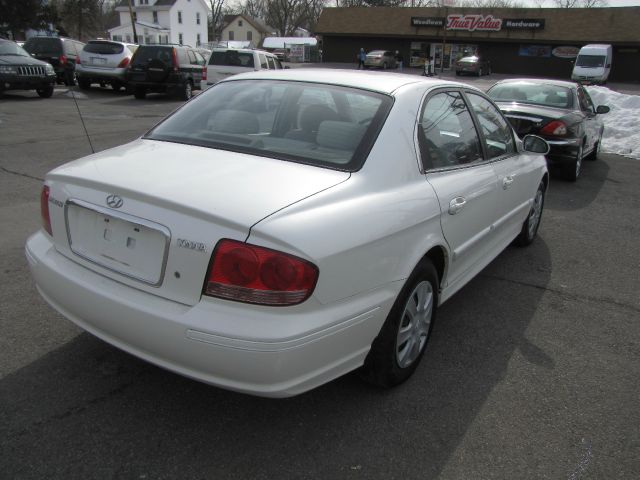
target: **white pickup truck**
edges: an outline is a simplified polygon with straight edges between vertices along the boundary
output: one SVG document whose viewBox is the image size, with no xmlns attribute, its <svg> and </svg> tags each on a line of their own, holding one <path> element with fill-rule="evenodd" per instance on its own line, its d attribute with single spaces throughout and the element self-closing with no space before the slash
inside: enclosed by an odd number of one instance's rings
<svg viewBox="0 0 640 480">
<path fill-rule="evenodd" d="M 279 59 L 273 54 L 267 51 L 252 49 L 244 49 L 214 48 L 208 61 L 206 80 L 201 80 L 201 89 L 204 90 L 225 78 L 234 75 L 251 71 L 283 69 L 284 68 Z"/>
</svg>

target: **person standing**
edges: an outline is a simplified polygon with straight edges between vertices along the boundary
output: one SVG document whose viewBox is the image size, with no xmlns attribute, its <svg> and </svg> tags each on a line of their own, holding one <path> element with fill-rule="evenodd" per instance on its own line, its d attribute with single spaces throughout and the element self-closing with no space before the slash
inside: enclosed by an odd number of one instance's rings
<svg viewBox="0 0 640 480">
<path fill-rule="evenodd" d="M 397 50 L 396 49 L 395 56 L 395 57 L 399 71 L 403 71 L 403 57 L 401 53 Z"/>
<path fill-rule="evenodd" d="M 364 69 L 365 65 L 366 54 L 363 48 L 361 48 L 357 55 L 358 63 L 358 69 Z"/>
</svg>

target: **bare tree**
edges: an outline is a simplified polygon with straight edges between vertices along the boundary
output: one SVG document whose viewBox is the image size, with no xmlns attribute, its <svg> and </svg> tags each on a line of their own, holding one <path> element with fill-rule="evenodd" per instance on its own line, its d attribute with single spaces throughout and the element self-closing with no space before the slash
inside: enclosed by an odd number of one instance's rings
<svg viewBox="0 0 640 480">
<path fill-rule="evenodd" d="M 554 5 L 559 8 L 575 8 L 580 6 L 580 0 L 553 0 Z"/>
<path fill-rule="evenodd" d="M 225 4 L 225 0 L 209 0 L 211 10 L 211 14 L 209 20 L 209 40 L 214 41 L 218 39 L 219 33 L 223 26 L 224 10 Z"/>
<path fill-rule="evenodd" d="M 266 0 L 245 0 L 241 5 L 241 12 L 255 19 L 264 19 L 266 15 Z"/>
<path fill-rule="evenodd" d="M 605 0 L 582 0 L 582 5 L 580 5 L 584 8 L 599 8 L 608 6 L 608 2 Z"/>
</svg>

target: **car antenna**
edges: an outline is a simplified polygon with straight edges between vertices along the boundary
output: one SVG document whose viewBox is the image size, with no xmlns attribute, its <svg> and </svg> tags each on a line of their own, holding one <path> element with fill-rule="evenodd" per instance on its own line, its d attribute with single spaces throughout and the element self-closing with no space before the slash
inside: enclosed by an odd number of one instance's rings
<svg viewBox="0 0 640 480">
<path fill-rule="evenodd" d="M 92 154 L 96 153 L 89 135 L 82 115 L 72 86 L 71 85 L 69 90 L 73 99 L 80 118 L 84 131 L 92 152 Z"/>
</svg>

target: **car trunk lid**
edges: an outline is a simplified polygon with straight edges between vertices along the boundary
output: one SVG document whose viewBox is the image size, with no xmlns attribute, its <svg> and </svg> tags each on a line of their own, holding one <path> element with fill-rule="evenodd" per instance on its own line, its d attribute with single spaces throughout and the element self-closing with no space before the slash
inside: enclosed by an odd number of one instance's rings
<svg viewBox="0 0 640 480">
<path fill-rule="evenodd" d="M 56 248 L 63 254 L 88 268 L 108 277 L 144 291 L 186 304 L 192 305 L 198 302 L 213 248 L 222 237 L 245 241 L 252 225 L 276 211 L 348 179 L 348 173 L 244 154 L 149 140 L 138 141 L 70 163 L 51 172 L 46 178 L 50 188 L 50 212 Z"/>
<path fill-rule="evenodd" d="M 509 121 L 520 137 L 529 134 L 536 134 L 545 125 L 551 121 L 565 116 L 567 112 L 561 109 L 531 105 L 520 104 L 513 102 L 496 102 L 505 116 Z"/>
</svg>

